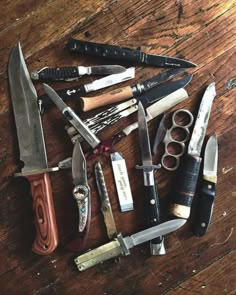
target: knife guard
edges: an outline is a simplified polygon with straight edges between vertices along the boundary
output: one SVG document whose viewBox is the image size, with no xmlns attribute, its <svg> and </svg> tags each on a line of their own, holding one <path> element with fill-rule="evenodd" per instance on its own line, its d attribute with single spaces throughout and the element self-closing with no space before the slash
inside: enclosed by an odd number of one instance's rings
<svg viewBox="0 0 236 295">
<path fill-rule="evenodd" d="M 88 97 L 81 97 L 81 102 L 80 100 L 81 107 L 84 112 L 100 107 L 106 105 L 122 101 L 129 98 L 133 97 L 133 93 L 131 87 L 129 86 L 125 86 L 127 87 L 120 88 L 115 90 L 98 96 Z"/>
<path fill-rule="evenodd" d="M 191 206 L 192 202 L 195 192 L 199 174 L 201 162 L 201 157 L 191 155 L 187 154 L 182 160 L 182 164 L 180 165 L 179 172 L 176 185 L 176 190 L 170 209 L 170 213 L 178 217 L 188 219 L 190 215 Z"/>
<path fill-rule="evenodd" d="M 46 67 L 42 69 L 37 72 L 37 80 L 48 80 L 55 81 L 75 79 L 79 78 L 78 67 L 72 66 L 70 67 L 64 67 L 52 68 Z M 34 80 L 34 71 L 31 76 Z"/>
<path fill-rule="evenodd" d="M 25 177 L 30 181 L 31 190 L 33 201 L 33 210 L 35 211 L 35 215 L 36 237 L 32 249 L 36 254 L 45 255 L 50 254 L 57 247 L 58 243 L 58 237 L 56 221 L 53 200 L 52 196 L 52 192 L 49 175 L 46 173 L 42 174 L 37 174 Z"/>
<path fill-rule="evenodd" d="M 204 179 L 202 185 L 201 194 L 198 199 L 198 204 L 197 204 L 195 220 L 193 227 L 193 231 L 195 235 L 200 237 L 204 235 L 207 231 L 209 225 L 211 221 L 211 218 L 213 210 L 215 194 L 216 190 L 215 187 L 215 183 L 213 183 L 209 181 Z"/>
<path fill-rule="evenodd" d="M 117 59 L 121 61 L 127 61 L 137 63 L 142 61 L 142 57 L 143 53 L 138 49 L 131 49 L 129 48 L 112 45 L 97 43 L 78 40 L 74 39 L 75 38 L 70 38 L 67 44 L 67 48 L 68 48 L 70 52 L 90 55 L 113 59 Z"/>
</svg>

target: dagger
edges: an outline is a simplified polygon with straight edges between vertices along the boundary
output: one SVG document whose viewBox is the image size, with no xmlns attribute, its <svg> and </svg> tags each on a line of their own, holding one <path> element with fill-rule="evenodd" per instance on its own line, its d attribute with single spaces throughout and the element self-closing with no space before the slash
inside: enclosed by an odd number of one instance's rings
<svg viewBox="0 0 236 295">
<path fill-rule="evenodd" d="M 68 39 L 67 47 L 70 52 L 74 53 L 85 54 L 106 58 L 113 59 L 117 59 L 120 61 L 126 61 L 134 63 L 141 63 L 155 66 L 159 67 L 174 68 L 185 68 L 194 67 L 197 65 L 187 60 L 182 59 L 165 56 L 147 54 L 141 51 L 140 48 L 134 49 L 112 45 L 91 42 L 73 39 L 73 38 Z"/>
<path fill-rule="evenodd" d="M 138 109 L 139 138 L 142 160 L 142 165 L 140 166 L 136 165 L 136 169 L 142 169 L 143 171 L 145 193 L 146 209 L 146 213 L 148 221 L 149 227 L 160 224 L 160 213 L 158 193 L 156 187 L 154 174 L 154 170 L 161 167 L 158 165 L 153 165 L 152 160 L 148 130 L 146 118 L 144 109 L 141 102 L 139 102 Z M 162 236 L 160 236 L 150 242 L 151 255 L 161 255 L 165 254 L 164 241 Z"/>
<path fill-rule="evenodd" d="M 64 100 L 69 99 L 76 97 L 76 98 L 80 97 L 81 94 L 87 93 L 108 87 L 134 78 L 135 74 L 135 69 L 136 68 L 132 67 L 127 69 L 123 72 L 119 74 L 117 74 L 109 75 L 100 79 L 98 79 L 90 83 L 88 83 L 79 87 L 74 87 L 57 90 L 57 94 L 64 99 Z M 54 104 L 52 102 L 51 99 L 47 96 L 49 95 L 45 94 L 38 97 L 38 102 L 41 113 L 48 107 Z"/>
<path fill-rule="evenodd" d="M 107 74 L 108 75 L 121 73 L 125 71 L 127 69 L 122 66 L 118 65 L 104 65 L 100 66 L 92 66 L 88 67 L 82 66 L 60 67 L 54 68 L 47 67 L 43 67 L 42 69 L 34 71 L 31 74 L 31 78 L 35 80 L 44 80 L 59 81 L 63 80 L 68 81 L 78 80 L 79 77 L 85 75 L 103 75 Z"/>
<path fill-rule="evenodd" d="M 103 214 L 108 236 L 110 240 L 111 239 L 117 236 L 117 231 L 112 211 L 112 209 L 109 196 L 107 190 L 105 181 L 102 169 L 100 162 L 96 162 L 95 167 L 95 174 L 96 182 L 99 194 L 101 201 L 101 210 Z"/>
<path fill-rule="evenodd" d="M 74 259 L 76 265 L 79 271 L 83 271 L 93 266 L 115 257 L 126 256 L 130 254 L 129 250 L 135 246 L 151 240 L 156 238 L 160 236 L 163 236 L 176 230 L 183 226 L 187 221 L 183 219 L 174 219 L 139 232 L 130 236 L 124 237 L 119 233 L 116 238 L 112 241 L 95 249 L 94 249 L 83 254 Z"/>
<path fill-rule="evenodd" d="M 36 216 L 35 220 L 36 232 L 36 237 L 32 248 L 35 253 L 43 255 L 49 254 L 57 247 L 58 241 L 58 236 L 50 180 L 48 172 L 53 170 L 48 168 L 46 152 L 41 120 L 37 102 L 37 94 L 30 78 L 29 74 L 19 42 L 11 52 L 9 60 L 8 71 L 10 90 L 17 132 L 20 154 L 20 158 L 24 163 L 21 173 L 18 173 L 17 176 L 24 176 L 29 180 L 31 188 L 31 192 L 33 200 L 33 206 Z"/>
<path fill-rule="evenodd" d="M 155 76 L 141 83 L 136 84 L 113 90 L 113 91 L 98 96 L 88 97 L 81 97 L 81 104 L 83 111 L 88 111 L 93 109 L 99 107 L 113 103 L 119 102 L 131 98 L 140 96 L 149 90 L 173 78 L 184 71 L 183 69 L 172 69 L 167 71 L 166 71 Z"/>
<path fill-rule="evenodd" d="M 206 131 L 210 115 L 212 104 L 215 97 L 216 96 L 215 83 L 211 83 L 206 89 L 201 102 L 191 138 L 189 143 L 187 155 L 185 157 L 182 161 L 182 164 L 179 171 L 179 178 L 177 182 L 176 190 L 170 209 L 171 213 L 176 216 L 184 218 L 188 218 L 190 214 L 191 204 L 195 193 L 200 167 L 202 158 L 200 157 L 202 146 Z"/>
<path fill-rule="evenodd" d="M 217 179 L 217 174 L 218 152 L 218 147 L 216 134 L 213 134 L 208 140 L 206 146 L 204 155 L 203 176 L 203 181 L 201 187 L 200 195 L 198 201 L 196 213 L 195 220 L 193 227 L 193 230 L 196 236 L 203 236 L 207 231 L 208 227 L 210 223 L 213 210 L 215 196 L 216 188 L 215 190 Z"/>
</svg>

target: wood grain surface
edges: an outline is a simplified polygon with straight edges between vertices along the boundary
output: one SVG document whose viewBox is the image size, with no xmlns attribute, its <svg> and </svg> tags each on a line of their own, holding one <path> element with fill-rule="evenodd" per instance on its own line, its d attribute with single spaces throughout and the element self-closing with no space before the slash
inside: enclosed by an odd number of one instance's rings
<svg viewBox="0 0 236 295">
<path fill-rule="evenodd" d="M 236 192 L 236 118 L 235 114 L 236 80 L 236 1 L 170 0 L 163 1 L 127 0 L 90 0 L 72 1 L 66 0 L 17 1 L 1 1 L 0 9 L 0 156 L 0 286 L 2 295 L 24 294 L 29 295 L 72 295 L 76 294 L 87 295 L 95 294 L 107 295 L 208 294 L 236 294 L 236 227 L 236 208 L 235 204 Z M 87 163 L 88 176 L 92 194 L 92 211 L 91 226 L 86 246 L 82 248 L 80 238 L 77 232 L 78 224 L 78 207 L 72 195 L 73 182 L 70 170 L 52 172 L 50 176 L 58 232 L 59 244 L 54 252 L 46 256 L 36 255 L 31 249 L 35 237 L 34 218 L 29 182 L 24 177 L 12 178 L 12 174 L 21 168 L 16 130 L 8 84 L 7 67 L 10 51 L 20 41 L 29 72 L 46 66 L 55 67 L 61 66 L 109 64 L 105 59 L 82 55 L 70 54 L 66 48 L 67 40 L 71 37 L 94 42 L 106 43 L 134 48 L 141 47 L 144 52 L 184 58 L 198 64 L 187 72 L 194 74 L 193 79 L 186 88 L 190 98 L 169 111 L 185 108 L 196 114 L 205 88 L 212 82 L 216 83 L 217 97 L 213 105 L 206 136 L 216 132 L 219 144 L 219 158 L 217 191 L 212 221 L 206 235 L 201 238 L 194 236 L 191 229 L 191 219 L 179 230 L 165 237 L 166 256 L 151 257 L 148 243 L 132 248 L 130 256 L 121 258 L 119 262 L 109 261 L 81 273 L 76 268 L 73 259 L 84 251 L 101 245 L 109 241 L 107 237 L 94 177 L 94 164 L 97 160 L 101 161 L 117 228 L 125 236 L 146 228 L 143 181 L 142 173 L 135 169 L 135 165 L 141 162 L 138 141 L 138 132 L 135 131 L 114 146 L 113 150 L 121 153 L 126 161 L 134 203 L 134 211 L 121 213 L 112 171 L 109 153 L 90 159 Z M 72 155 L 73 146 L 65 130 L 66 122 L 57 108 L 53 107 L 42 117 L 49 167 L 56 166 L 58 162 Z M 161 205 L 161 221 L 169 220 L 168 208 L 176 179 L 177 173 L 160 169 L 155 173 Z M 136 79 L 96 92 L 90 96 L 98 95 L 145 80 L 160 72 L 160 68 L 136 65 Z M 137 120 L 137 112 L 105 130 L 98 136 L 106 141 L 123 128 Z M 107 108 L 105 107 L 82 113 L 78 100 L 67 102 L 84 120 Z M 55 82 L 49 84 L 56 89 L 84 84 L 95 79 L 94 77 L 84 77 L 76 82 Z M 160 119 L 156 118 L 149 123 L 149 133 L 152 142 Z M 33 82 L 39 94 L 43 93 L 42 84 L 38 82 Z M 160 162 L 160 152 L 153 159 L 154 163 Z M 88 145 L 83 145 L 84 152 L 88 149 Z M 130 64 L 120 63 L 127 68 Z"/>
</svg>

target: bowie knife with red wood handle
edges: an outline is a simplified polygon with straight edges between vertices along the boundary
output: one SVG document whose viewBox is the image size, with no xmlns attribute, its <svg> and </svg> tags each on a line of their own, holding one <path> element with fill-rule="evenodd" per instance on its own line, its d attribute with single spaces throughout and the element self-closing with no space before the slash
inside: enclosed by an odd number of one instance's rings
<svg viewBox="0 0 236 295">
<path fill-rule="evenodd" d="M 37 94 L 30 78 L 29 73 L 23 55 L 19 42 L 11 52 L 9 60 L 8 71 L 11 97 L 16 125 L 21 161 L 25 164 L 21 172 L 15 176 L 24 176 L 29 180 L 33 199 L 33 207 L 35 214 L 36 237 L 32 247 L 34 252 L 41 255 L 49 254 L 57 247 L 58 241 L 58 236 L 54 209 L 51 186 L 48 172 L 54 170 L 49 168 L 48 169 L 46 152 L 43 133 L 41 120 L 37 102 Z"/>
</svg>

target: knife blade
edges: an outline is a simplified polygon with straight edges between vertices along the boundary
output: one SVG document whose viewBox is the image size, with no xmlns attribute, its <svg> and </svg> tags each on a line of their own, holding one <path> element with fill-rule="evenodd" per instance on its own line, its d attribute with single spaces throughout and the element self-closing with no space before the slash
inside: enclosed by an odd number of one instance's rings
<svg viewBox="0 0 236 295">
<path fill-rule="evenodd" d="M 83 111 L 88 111 L 95 108 L 100 107 L 105 105 L 122 101 L 129 98 L 141 96 L 143 94 L 147 91 L 157 86 L 162 83 L 166 82 L 184 71 L 183 69 L 173 69 L 166 71 L 159 74 L 141 83 L 136 84 L 113 90 L 113 91 L 98 96 L 88 97 L 81 97 L 81 102 Z"/>
<path fill-rule="evenodd" d="M 160 224 L 160 208 L 158 194 L 154 174 L 154 169 L 161 167 L 153 165 L 152 160 L 148 130 L 146 118 L 144 109 L 141 102 L 139 102 L 138 108 L 139 142 L 141 151 L 142 165 L 140 166 L 136 166 L 137 169 L 143 169 L 144 185 L 144 190 L 146 205 L 146 213 L 149 227 L 151 227 Z M 162 236 L 150 241 L 151 255 L 161 255 L 165 254 L 164 241 Z"/>
<path fill-rule="evenodd" d="M 108 75 L 108 76 L 102 78 L 86 84 L 79 87 L 73 87 L 57 90 L 57 94 L 61 97 L 63 98 L 63 100 L 74 98 L 79 98 L 81 94 L 87 93 L 101 89 L 120 83 L 131 79 L 135 77 L 135 69 L 136 68 L 132 67 L 127 69 L 123 72 L 119 74 Z M 38 103 L 41 113 L 42 113 L 49 107 L 53 105 L 52 101 L 47 94 L 45 94 L 38 97 Z"/>
<path fill-rule="evenodd" d="M 195 220 L 193 228 L 194 234 L 200 237 L 204 235 L 207 231 L 210 223 L 213 210 L 215 196 L 216 190 L 217 174 L 218 154 L 218 147 L 216 134 L 213 134 L 208 140 L 206 146 L 204 156 L 203 175 L 203 179 L 201 187 L 200 195 L 198 201 L 196 213 Z"/>
<path fill-rule="evenodd" d="M 202 158 L 200 157 L 202 146 L 209 120 L 212 104 L 215 97 L 216 96 L 215 83 L 211 83 L 206 89 L 201 102 L 191 138 L 189 143 L 187 155 L 185 157 L 182 161 L 181 166 L 179 170 L 179 178 L 176 184 L 177 184 L 175 194 L 173 197 L 172 203 L 170 207 L 170 211 L 173 215 L 184 218 L 189 218 L 191 208 L 192 200 L 194 196 L 195 192 L 200 168 Z"/>
<path fill-rule="evenodd" d="M 36 216 L 35 220 L 36 232 L 36 237 L 32 248 L 35 253 L 43 255 L 49 254 L 57 247 L 58 241 L 58 236 L 51 186 L 49 176 L 47 172 L 50 171 L 47 164 L 47 158 L 42 126 L 40 114 L 38 110 L 37 99 L 37 94 L 30 78 L 29 74 L 19 42 L 12 51 L 9 58 L 8 71 L 10 90 L 17 132 L 20 154 L 20 158 L 24 165 L 22 172 L 18 174 L 27 178 L 30 183 L 33 202 L 33 206 Z"/>
<path fill-rule="evenodd" d="M 107 74 L 108 75 L 121 73 L 125 71 L 127 69 L 122 66 L 118 65 L 103 65 L 99 66 L 92 66 L 88 67 L 82 66 L 60 67 L 54 68 L 47 67 L 43 67 L 42 69 L 34 71 L 31 74 L 31 78 L 35 80 L 44 80 L 59 81 L 63 80 L 68 81 L 78 80 L 78 78 L 84 75 L 103 75 Z"/>
<path fill-rule="evenodd" d="M 110 240 L 111 239 L 117 236 L 117 231 L 112 211 L 110 200 L 106 186 L 106 185 L 102 169 L 100 162 L 96 162 L 95 165 L 95 174 L 96 182 L 101 202 L 101 210 L 103 214 L 108 236 Z"/>
<path fill-rule="evenodd" d="M 65 117 L 74 127 L 88 143 L 93 148 L 94 148 L 99 145 L 100 141 L 95 135 L 83 122 L 70 107 L 67 106 L 64 102 L 51 87 L 46 84 L 43 84 L 45 91 L 52 100 L 57 106 Z"/>
<path fill-rule="evenodd" d="M 159 67 L 176 68 L 181 68 L 179 67 L 185 68 L 194 67 L 197 65 L 187 60 L 165 56 L 147 54 L 141 51 L 140 48 L 134 49 L 112 45 L 91 42 L 79 40 L 72 38 L 68 39 L 67 47 L 71 53 L 78 53 L 85 54 L 107 58 L 112 59 L 117 59 L 120 61 L 126 61 L 136 63 L 141 63 L 155 66 Z"/>
<path fill-rule="evenodd" d="M 183 226 L 187 221 L 183 219 L 174 219 L 144 230 L 130 236 L 123 237 L 121 233 L 117 235 L 117 237 L 112 241 L 108 243 L 79 256 L 74 259 L 76 265 L 79 271 L 83 271 L 93 266 L 115 257 L 122 256 L 126 256 L 130 254 L 129 249 L 133 248 L 133 247 L 156 238 L 160 236 L 163 236 L 176 230 Z"/>
</svg>

